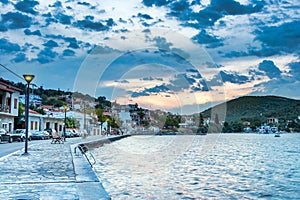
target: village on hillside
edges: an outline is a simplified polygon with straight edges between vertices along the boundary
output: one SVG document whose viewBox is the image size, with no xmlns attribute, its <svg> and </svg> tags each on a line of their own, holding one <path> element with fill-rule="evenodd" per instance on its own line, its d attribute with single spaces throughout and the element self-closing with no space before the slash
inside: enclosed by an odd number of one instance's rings
<svg viewBox="0 0 300 200">
<path fill-rule="evenodd" d="M 54 129 L 60 134 L 64 133 L 64 128 L 75 130 L 82 135 L 103 135 L 112 134 L 137 133 L 145 133 L 156 134 L 160 132 L 173 132 L 205 134 L 209 132 L 259 132 L 263 133 L 273 130 L 277 131 L 281 122 L 278 118 L 270 116 L 264 122 L 260 121 L 249 121 L 233 122 L 229 123 L 218 119 L 218 115 L 212 116 L 202 116 L 202 112 L 191 115 L 181 115 L 159 110 L 151 110 L 139 107 L 138 104 L 121 105 L 116 102 L 110 102 L 104 97 L 99 97 L 96 99 L 87 95 L 56 90 L 45 90 L 41 87 L 37 88 L 31 87 L 29 95 L 29 102 L 30 106 L 29 113 L 28 130 L 35 131 Z M 21 83 L 16 84 L 10 81 L 0 78 L 0 128 L 4 129 L 7 133 L 11 133 L 17 129 L 25 129 L 25 122 L 24 118 L 25 112 L 25 85 Z M 300 118 L 299 116 L 297 119 L 285 121 L 282 129 L 289 132 L 298 131 Z"/>
</svg>

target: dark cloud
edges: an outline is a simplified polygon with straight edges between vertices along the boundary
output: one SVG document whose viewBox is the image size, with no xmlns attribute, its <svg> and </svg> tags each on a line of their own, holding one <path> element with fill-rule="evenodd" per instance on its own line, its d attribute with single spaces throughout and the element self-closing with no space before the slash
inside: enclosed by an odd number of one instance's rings
<svg viewBox="0 0 300 200">
<path fill-rule="evenodd" d="M 189 4 L 188 1 L 180 0 L 175 2 L 169 3 L 172 1 L 166 1 L 163 5 L 167 5 L 171 11 L 167 15 L 172 16 L 179 18 L 178 19 L 183 22 L 183 25 L 192 27 L 197 28 L 204 28 L 214 25 L 216 21 L 227 15 L 238 15 L 249 14 L 259 12 L 261 12 L 265 4 L 264 2 L 255 2 L 254 4 L 244 5 L 240 4 L 240 3 L 233 0 L 212 0 L 210 4 L 204 9 L 198 12 L 194 12 L 191 8 L 191 5 L 201 4 L 198 2 L 194 1 Z M 152 1 L 146 2 L 146 4 L 144 0 L 144 4 L 148 6 L 155 5 L 157 6 L 157 1 Z"/>
<path fill-rule="evenodd" d="M 46 47 L 48 48 L 46 48 L 38 53 L 38 58 L 36 59 L 39 63 L 43 64 L 48 63 L 53 61 L 54 59 L 58 54 L 55 52 L 51 50 L 53 49 Z"/>
<path fill-rule="evenodd" d="M 243 75 L 239 75 L 238 73 L 234 72 L 231 73 L 223 71 L 220 71 L 220 75 L 222 80 L 224 81 L 222 82 L 229 82 L 239 84 L 243 84 L 247 82 L 249 82 L 249 78 L 248 77 Z"/>
<path fill-rule="evenodd" d="M 21 62 L 26 61 L 26 55 L 23 53 L 18 53 L 15 58 L 10 61 L 17 63 Z"/>
<path fill-rule="evenodd" d="M 179 48 L 173 48 L 172 47 L 171 52 L 183 58 L 184 59 L 186 59 L 190 58 L 190 54 L 183 50 Z"/>
<path fill-rule="evenodd" d="M 56 35 L 50 34 L 45 36 L 48 38 L 57 39 L 65 40 L 64 41 L 68 43 L 69 43 L 68 48 L 78 49 L 79 48 L 79 44 L 83 42 L 77 41 L 78 40 L 74 37 L 66 37 L 62 35 Z"/>
<path fill-rule="evenodd" d="M 210 85 L 219 86 L 221 86 L 223 83 L 228 82 L 236 84 L 243 84 L 249 82 L 250 80 L 247 76 L 241 75 L 240 75 L 236 72 L 232 72 L 220 71 L 219 75 L 216 75 L 213 79 L 209 81 Z"/>
<path fill-rule="evenodd" d="M 158 36 L 156 38 L 155 36 L 153 40 L 156 44 L 154 45 L 156 46 L 160 49 L 165 50 L 170 50 L 170 48 L 173 44 L 169 42 L 167 42 L 166 38 Z"/>
<path fill-rule="evenodd" d="M 56 42 L 52 40 L 48 40 L 47 42 L 43 44 L 45 46 L 50 48 L 57 47 L 58 47 L 58 46 L 57 42 Z"/>
<path fill-rule="evenodd" d="M 118 81 L 114 81 L 120 83 L 125 83 L 125 84 L 130 82 L 127 80 L 116 80 Z"/>
<path fill-rule="evenodd" d="M 1 3 L 6 4 L 10 1 L 7 0 L 0 0 Z"/>
<path fill-rule="evenodd" d="M 106 25 L 110 27 L 114 25 L 116 25 L 116 24 L 112 18 L 108 18 L 110 19 L 106 20 L 107 24 Z"/>
<path fill-rule="evenodd" d="M 76 4 L 86 6 L 90 6 L 92 4 L 85 2 L 79 2 Z"/>
<path fill-rule="evenodd" d="M 63 56 L 74 56 L 75 54 L 75 52 L 73 50 L 67 49 L 63 51 Z"/>
<path fill-rule="evenodd" d="M 164 84 L 150 88 L 148 88 L 140 92 L 133 92 L 131 96 L 134 97 L 146 96 L 150 96 L 152 94 L 156 94 L 162 92 L 166 92 L 170 91 L 170 88 Z"/>
<path fill-rule="evenodd" d="M 209 5 L 210 9 L 211 9 L 224 14 L 227 15 L 238 15 L 256 13 L 262 11 L 263 8 L 265 4 L 263 1 L 258 1 L 253 5 L 241 5 L 240 3 L 233 0 L 212 0 L 210 6 Z"/>
<path fill-rule="evenodd" d="M 218 47 L 223 45 L 222 40 L 218 39 L 218 37 L 212 36 L 208 34 L 205 30 L 201 30 L 203 31 L 200 31 L 197 35 L 192 38 L 194 40 L 200 44 L 208 44 L 208 47 Z"/>
<path fill-rule="evenodd" d="M 0 15 L 2 16 L 2 22 L 7 28 L 14 29 L 25 28 L 29 28 L 31 26 L 32 18 L 26 15 L 24 15 L 18 12 L 10 12 L 8 13 Z"/>
<path fill-rule="evenodd" d="M 173 80 L 170 80 L 170 84 L 168 86 L 172 91 L 179 92 L 185 89 L 188 89 L 192 84 L 196 83 L 196 80 L 194 78 L 190 77 L 186 74 L 179 74 L 175 76 Z"/>
<path fill-rule="evenodd" d="M 197 84 L 197 86 L 194 86 L 194 84 L 191 88 L 191 90 L 195 92 L 200 91 L 209 91 L 212 89 L 210 88 L 209 88 L 207 84 L 204 80 L 200 80 Z"/>
<path fill-rule="evenodd" d="M 290 75 L 292 75 L 295 79 L 300 80 L 300 62 L 292 62 L 294 63 L 289 63 L 289 65 L 288 65 L 290 68 Z"/>
<path fill-rule="evenodd" d="M 25 29 L 24 32 L 26 35 L 34 35 L 41 36 L 41 32 L 39 30 L 31 31 L 29 29 Z"/>
<path fill-rule="evenodd" d="M 4 25 L 5 24 L 0 21 L 0 32 L 6 32 L 8 30 L 6 26 Z"/>
<path fill-rule="evenodd" d="M 144 77 L 139 80 L 148 81 L 152 81 L 156 80 L 163 81 L 163 78 L 159 78 L 153 77 L 149 76 L 151 77 Z"/>
<path fill-rule="evenodd" d="M 62 3 L 60 1 L 56 1 L 53 5 L 49 5 L 49 7 L 53 7 L 57 8 L 62 7 Z"/>
<path fill-rule="evenodd" d="M 153 19 L 150 15 L 146 14 L 144 14 L 138 13 L 138 17 L 141 18 L 148 20 Z"/>
<path fill-rule="evenodd" d="M 0 52 L 4 53 L 8 53 L 17 52 L 21 50 L 20 46 L 18 44 L 12 43 L 7 40 L 3 38 L 1 39 L 0 40 Z"/>
<path fill-rule="evenodd" d="M 149 7 L 152 7 L 153 5 L 156 6 L 163 6 L 168 4 L 171 2 L 168 0 L 143 0 L 143 4 Z"/>
<path fill-rule="evenodd" d="M 39 2 L 38 1 L 30 0 L 22 0 L 24 1 L 19 1 L 16 5 L 15 3 L 15 8 L 20 11 L 22 12 L 29 13 L 35 15 L 38 13 L 38 12 L 34 10 L 34 7 L 37 5 L 39 5 Z"/>
<path fill-rule="evenodd" d="M 66 15 L 62 13 L 59 13 L 55 15 L 55 18 L 62 24 L 67 25 L 71 24 L 71 21 L 73 17 Z"/>
<path fill-rule="evenodd" d="M 263 43 L 263 47 L 261 50 L 261 52 L 267 51 L 270 52 L 269 55 L 273 55 L 282 51 L 289 52 L 293 52 L 298 51 L 299 53 L 300 35 L 300 21 L 294 21 L 292 22 L 284 23 L 278 26 L 267 26 L 263 27 L 259 30 L 255 31 L 256 36 L 255 39 L 260 41 Z M 255 54 L 255 51 L 251 52 Z M 261 54 L 264 55 L 264 53 Z"/>
<path fill-rule="evenodd" d="M 281 74 L 281 72 L 277 66 L 275 65 L 273 61 L 269 60 L 264 60 L 263 62 L 259 63 L 258 68 L 260 70 L 264 72 L 265 72 L 265 73 L 268 77 L 272 79 L 275 78 L 280 78 Z"/>
<path fill-rule="evenodd" d="M 73 26 L 77 26 L 79 28 L 84 30 L 84 29 L 96 31 L 105 31 L 109 29 L 108 27 L 104 25 L 100 22 L 94 22 L 90 20 L 85 19 L 83 20 L 79 20 L 73 24 L 75 25 Z"/>
</svg>

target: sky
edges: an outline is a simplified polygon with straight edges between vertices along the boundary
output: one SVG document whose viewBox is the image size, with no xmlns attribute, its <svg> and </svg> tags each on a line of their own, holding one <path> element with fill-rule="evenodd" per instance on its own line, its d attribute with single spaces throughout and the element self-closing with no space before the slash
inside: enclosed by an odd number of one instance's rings
<svg viewBox="0 0 300 200">
<path fill-rule="evenodd" d="M 141 106 L 152 109 L 159 109 L 183 114 L 196 113 L 220 102 L 246 95 L 276 95 L 300 100 L 300 64 L 299 60 L 300 28 L 300 0 L 179 0 L 175 1 L 167 0 L 84 0 L 80 1 L 68 0 L 49 0 L 45 1 L 35 0 L 0 0 L 0 63 L 21 76 L 25 74 L 35 74 L 33 83 L 48 89 L 58 89 L 86 94 L 96 97 L 101 96 L 121 104 L 137 103 Z M 0 68 L 0 77 L 16 82 L 25 82 L 4 68 Z"/>
</svg>

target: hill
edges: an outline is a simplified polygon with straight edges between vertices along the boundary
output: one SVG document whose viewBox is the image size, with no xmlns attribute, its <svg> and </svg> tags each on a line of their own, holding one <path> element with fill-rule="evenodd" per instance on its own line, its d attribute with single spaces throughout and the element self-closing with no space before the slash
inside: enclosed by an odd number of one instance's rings
<svg viewBox="0 0 300 200">
<path fill-rule="evenodd" d="M 275 117 L 281 119 L 296 119 L 300 114 L 300 100 L 296 100 L 283 97 L 275 96 L 245 96 L 239 98 L 228 101 L 229 102 L 222 103 L 206 110 L 201 114 L 205 117 L 210 117 L 214 118 L 215 114 L 218 114 L 218 117 L 220 120 L 225 118 L 225 122 L 241 121 L 241 120 L 245 121 L 250 119 L 259 118 L 260 120 L 264 120 L 268 117 Z"/>
</svg>

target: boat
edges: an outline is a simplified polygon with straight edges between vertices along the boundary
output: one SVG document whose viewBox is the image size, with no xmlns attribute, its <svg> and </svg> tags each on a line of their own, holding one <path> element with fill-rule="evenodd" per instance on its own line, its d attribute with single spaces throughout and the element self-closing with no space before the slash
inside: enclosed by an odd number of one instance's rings
<svg viewBox="0 0 300 200">
<path fill-rule="evenodd" d="M 274 137 L 280 137 L 280 135 L 278 131 L 277 133 L 275 133 Z"/>
</svg>

